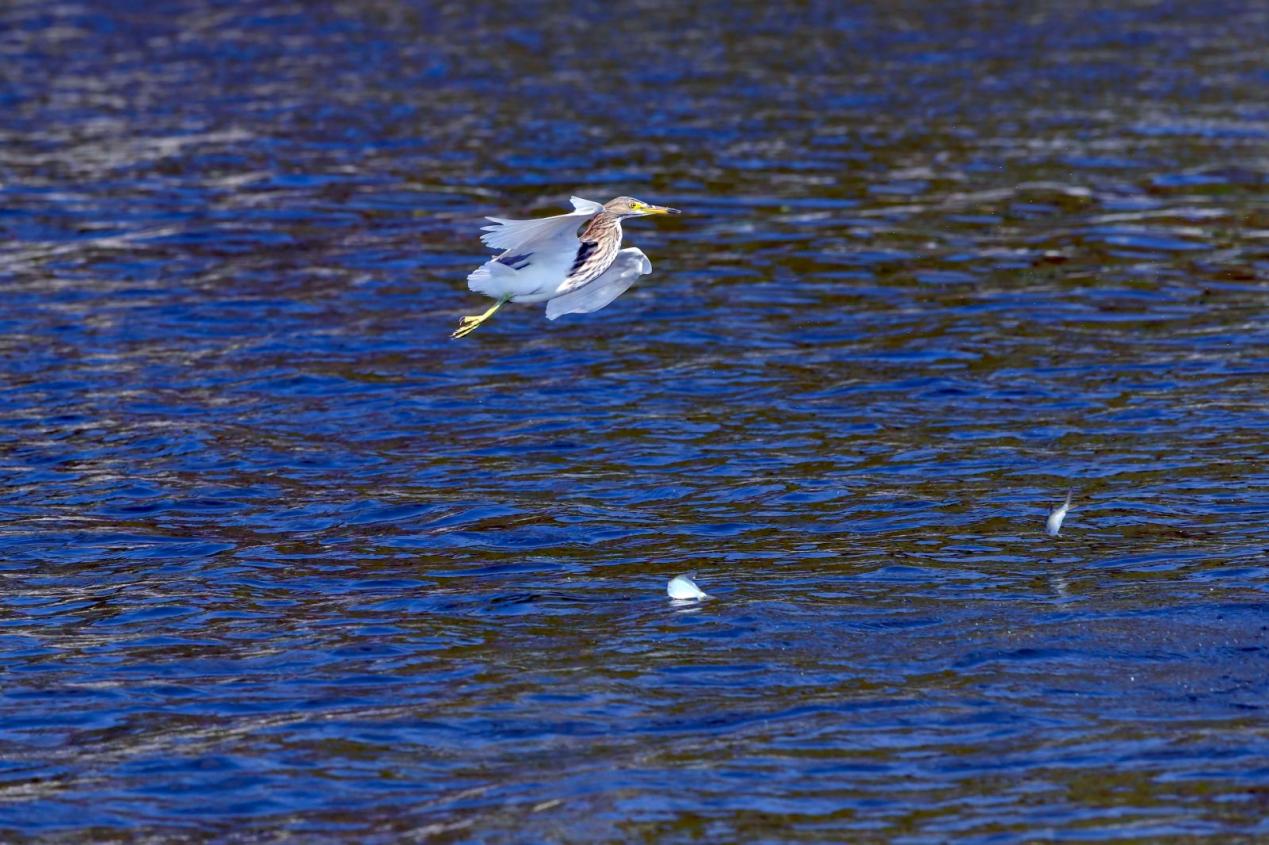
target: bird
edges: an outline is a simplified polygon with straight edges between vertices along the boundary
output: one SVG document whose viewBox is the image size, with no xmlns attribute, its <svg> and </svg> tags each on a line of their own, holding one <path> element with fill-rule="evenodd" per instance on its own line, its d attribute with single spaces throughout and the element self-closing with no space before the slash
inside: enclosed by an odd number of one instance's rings
<svg viewBox="0 0 1269 845">
<path fill-rule="evenodd" d="M 488 217 L 492 225 L 484 226 L 481 238 L 486 246 L 501 252 L 467 276 L 469 290 L 497 299 L 492 307 L 480 314 L 462 317 L 451 338 L 466 337 L 496 313 L 506 302 L 531 303 L 546 302 L 546 317 L 551 320 L 570 313 L 591 313 L 604 307 L 628 289 L 640 275 L 652 272 L 651 262 L 639 248 L 622 248 L 622 220 L 646 216 L 680 214 L 678 209 L 653 205 L 625 195 L 602 204 L 575 196 L 571 198 L 572 212 L 528 221 Z"/>
</svg>

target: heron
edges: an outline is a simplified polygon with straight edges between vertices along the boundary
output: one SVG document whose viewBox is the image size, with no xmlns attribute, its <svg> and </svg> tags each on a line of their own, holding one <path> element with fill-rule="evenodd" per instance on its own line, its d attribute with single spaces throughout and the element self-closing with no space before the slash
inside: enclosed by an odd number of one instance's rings
<svg viewBox="0 0 1269 845">
<path fill-rule="evenodd" d="M 639 248 L 622 248 L 622 220 L 644 216 L 680 214 L 677 209 L 654 205 L 627 196 L 617 197 L 603 204 L 573 196 L 573 212 L 528 221 L 488 217 L 492 224 L 483 228 L 482 242 L 500 253 L 469 274 L 468 289 L 496 299 L 493 305 L 481 314 L 462 317 L 451 338 L 464 338 L 495 314 L 506 302 L 529 303 L 546 302 L 546 317 L 552 321 L 565 314 L 593 312 L 603 308 L 632 286 L 639 276 L 652 272 L 651 262 Z"/>
</svg>

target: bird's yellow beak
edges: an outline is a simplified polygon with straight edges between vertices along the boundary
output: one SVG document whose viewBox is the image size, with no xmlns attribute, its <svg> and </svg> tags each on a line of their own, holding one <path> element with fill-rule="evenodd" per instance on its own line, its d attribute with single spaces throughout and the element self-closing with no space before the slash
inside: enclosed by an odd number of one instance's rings
<svg viewBox="0 0 1269 845">
<path fill-rule="evenodd" d="M 650 205 L 644 206 L 643 213 L 646 215 L 676 215 L 681 213 L 680 210 L 674 208 Z"/>
</svg>

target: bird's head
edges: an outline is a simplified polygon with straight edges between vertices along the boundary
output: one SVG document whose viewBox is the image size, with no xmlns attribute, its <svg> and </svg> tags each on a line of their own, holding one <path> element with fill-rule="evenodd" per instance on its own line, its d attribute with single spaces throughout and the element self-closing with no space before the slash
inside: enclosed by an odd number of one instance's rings
<svg viewBox="0 0 1269 845">
<path fill-rule="evenodd" d="M 611 214 L 622 218 L 655 215 L 668 215 L 681 213 L 677 209 L 649 204 L 628 196 L 621 196 L 613 199 L 604 204 L 604 210 Z"/>
</svg>

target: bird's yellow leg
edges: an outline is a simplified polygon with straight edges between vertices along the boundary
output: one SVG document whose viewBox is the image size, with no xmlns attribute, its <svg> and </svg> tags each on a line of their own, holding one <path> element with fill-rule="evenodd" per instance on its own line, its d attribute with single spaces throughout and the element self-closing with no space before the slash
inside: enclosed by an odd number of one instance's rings
<svg viewBox="0 0 1269 845">
<path fill-rule="evenodd" d="M 455 339 L 464 337 L 472 332 L 488 319 L 511 298 L 509 297 L 502 297 L 492 306 L 482 314 L 462 317 L 458 328 L 452 333 L 451 338 Z"/>
</svg>

